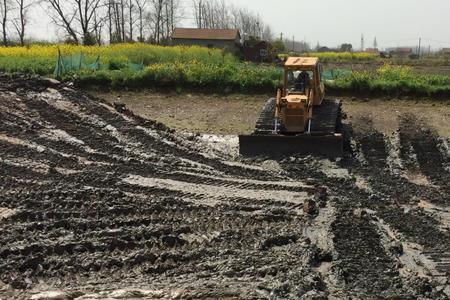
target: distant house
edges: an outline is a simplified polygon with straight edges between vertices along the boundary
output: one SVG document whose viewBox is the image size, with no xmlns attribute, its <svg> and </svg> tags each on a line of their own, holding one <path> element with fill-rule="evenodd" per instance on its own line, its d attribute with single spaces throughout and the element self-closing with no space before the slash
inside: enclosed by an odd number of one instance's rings
<svg viewBox="0 0 450 300">
<path fill-rule="evenodd" d="M 366 48 L 365 51 L 367 53 L 375 54 L 379 54 L 379 49 L 377 48 Z"/>
<path fill-rule="evenodd" d="M 240 51 L 241 45 L 241 36 L 239 30 L 235 29 L 206 29 L 184 28 L 175 28 L 171 38 L 173 45 L 182 45 L 191 46 L 195 45 L 207 47 L 212 48 L 216 48 L 225 49 L 232 52 Z"/>
<path fill-rule="evenodd" d="M 443 48 L 442 50 L 442 54 L 449 56 L 450 56 L 450 48 Z"/>
<path fill-rule="evenodd" d="M 324 46 L 319 48 L 318 47 L 317 52 L 330 52 L 333 50 L 328 47 Z"/>
<path fill-rule="evenodd" d="M 259 62 L 271 62 L 273 59 L 273 48 L 271 44 L 265 41 L 259 41 L 255 43 L 245 42 L 243 47 L 242 50 L 243 56 L 246 61 Z"/>
<path fill-rule="evenodd" d="M 399 56 L 408 56 L 412 54 L 413 54 L 413 49 L 409 47 L 397 47 L 399 48 L 395 48 L 391 53 L 391 54 Z"/>
</svg>

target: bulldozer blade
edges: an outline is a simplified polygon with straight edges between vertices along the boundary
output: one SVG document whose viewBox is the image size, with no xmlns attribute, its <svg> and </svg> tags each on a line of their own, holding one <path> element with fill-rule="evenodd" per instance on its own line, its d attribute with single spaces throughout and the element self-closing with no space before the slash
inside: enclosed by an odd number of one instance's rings
<svg viewBox="0 0 450 300">
<path fill-rule="evenodd" d="M 242 156 L 273 156 L 277 157 L 296 154 L 305 155 L 322 156 L 332 158 L 343 157 L 343 138 L 342 134 L 334 134 L 318 135 L 306 134 L 294 136 L 274 135 L 239 135 L 239 151 Z"/>
</svg>

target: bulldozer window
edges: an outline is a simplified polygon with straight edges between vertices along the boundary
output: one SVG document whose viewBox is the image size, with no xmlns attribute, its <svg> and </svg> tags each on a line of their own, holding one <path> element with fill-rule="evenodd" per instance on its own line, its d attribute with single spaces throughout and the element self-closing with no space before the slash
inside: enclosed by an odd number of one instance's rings
<svg viewBox="0 0 450 300">
<path fill-rule="evenodd" d="M 287 74 L 287 84 L 289 85 L 293 85 L 295 81 L 296 76 L 295 76 L 293 71 L 291 70 L 289 70 Z"/>
<path fill-rule="evenodd" d="M 312 77 L 313 79 L 313 72 L 311 71 L 300 71 L 302 72 L 297 72 L 293 73 L 295 78 L 294 80 L 290 80 L 289 72 L 288 75 L 287 90 L 291 93 L 295 93 L 306 94 L 306 90 L 310 87 L 310 81 Z"/>
</svg>

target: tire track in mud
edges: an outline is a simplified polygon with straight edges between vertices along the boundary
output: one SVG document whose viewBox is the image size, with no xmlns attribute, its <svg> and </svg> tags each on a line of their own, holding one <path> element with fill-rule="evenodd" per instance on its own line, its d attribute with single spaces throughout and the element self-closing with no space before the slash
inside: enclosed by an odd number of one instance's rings
<svg viewBox="0 0 450 300">
<path fill-rule="evenodd" d="M 138 143 L 140 148 L 144 150 L 155 149 L 158 151 L 164 151 L 172 154 L 174 158 L 182 158 L 186 161 L 190 161 L 202 166 L 206 166 L 235 177 L 250 177 L 256 179 L 266 180 L 272 178 L 264 172 L 255 169 L 236 166 L 230 167 L 227 163 L 216 159 L 212 159 L 196 150 L 192 151 L 192 147 L 197 148 L 198 140 L 191 143 L 187 140 L 176 136 L 173 131 L 166 127 L 162 124 L 147 120 L 135 115 L 131 112 L 127 110 L 124 111 L 127 119 L 125 120 L 123 116 L 104 105 L 99 105 L 94 107 L 92 105 L 85 109 L 97 117 L 100 122 L 113 125 L 116 130 L 130 141 Z M 133 123 L 134 126 L 130 126 L 129 122 L 127 124 L 126 120 Z"/>
<path fill-rule="evenodd" d="M 108 159 L 100 162 L 111 163 L 111 148 L 114 152 L 112 158 L 126 159 L 128 161 L 132 158 L 139 163 L 134 165 L 131 169 L 141 171 L 141 174 L 148 174 L 148 168 L 154 168 L 155 163 L 160 162 L 165 159 L 157 156 L 153 157 L 144 156 L 145 162 L 142 157 L 135 153 L 126 149 L 117 147 L 121 142 L 115 138 L 110 136 L 110 132 L 104 132 L 104 126 L 100 125 L 92 125 L 73 113 L 63 110 L 58 109 L 53 106 L 46 103 L 34 103 L 32 100 L 31 104 L 27 102 L 27 104 L 30 108 L 41 113 L 43 118 L 49 121 L 55 126 L 62 126 L 70 135 L 79 140 L 84 142 L 91 148 L 97 151 L 102 157 L 107 156 Z M 99 124 L 112 124 L 115 129 L 126 139 L 136 144 L 132 146 L 143 151 L 150 149 L 156 149 L 153 151 L 165 151 L 174 155 L 172 159 L 178 160 L 180 156 L 205 165 L 205 161 L 211 163 L 209 166 L 220 172 L 228 173 L 232 176 L 236 175 L 255 178 L 267 179 L 267 175 L 261 176 L 264 172 L 244 168 L 234 167 L 208 159 L 203 156 L 163 143 L 152 136 L 147 135 L 143 130 L 133 128 L 122 119 L 120 115 L 113 113 L 103 107 L 96 109 L 91 108 L 91 112 L 102 113 L 99 116 Z M 67 143 L 59 144 L 52 142 L 52 146 L 58 146 L 58 149 L 66 149 L 71 146 L 71 151 L 84 156 L 89 155 L 92 159 L 92 153 L 77 153 L 72 145 L 67 145 Z M 174 163 L 172 160 L 170 165 L 167 161 L 164 167 L 170 169 Z M 69 119 L 71 124 L 76 124 L 76 126 L 64 125 L 68 123 Z M 194 183 L 203 179 L 195 179 Z M 44 145 L 50 145 L 47 140 Z M 97 136 L 97 138 L 92 139 L 92 136 Z M 182 177 L 186 178 L 189 176 L 185 175 Z M 145 124 L 145 121 L 139 120 Z M 97 147 L 103 145 L 100 149 Z"/>
<path fill-rule="evenodd" d="M 422 173 L 430 179 L 434 184 L 438 185 L 446 197 L 447 205 L 450 205 L 450 184 L 450 173 L 444 166 L 450 162 L 450 158 L 443 155 L 439 148 L 441 141 L 439 141 L 437 133 L 433 130 L 425 126 L 412 115 L 402 115 L 400 122 L 400 131 L 401 153 L 402 158 L 411 164 L 411 150 L 418 164 L 418 167 Z"/>
<path fill-rule="evenodd" d="M 365 295 L 384 298 L 395 297 L 409 297 L 416 293 L 400 275 L 398 271 L 396 259 L 387 251 L 377 226 L 373 221 L 375 217 L 367 213 L 365 209 L 375 212 L 389 203 L 390 199 L 386 197 L 386 190 L 392 191 L 392 186 L 403 186 L 404 181 L 398 178 L 394 178 L 390 175 L 387 160 L 389 154 L 384 135 L 374 129 L 370 120 L 365 120 L 368 127 L 365 131 L 356 133 L 354 137 L 357 146 L 356 153 L 359 149 L 364 161 L 352 162 L 352 174 L 362 177 L 369 185 L 368 190 L 358 188 L 356 182 L 348 182 L 335 186 L 335 193 L 342 195 L 335 203 L 336 211 L 336 221 L 331 224 L 334 237 L 334 246 L 339 255 L 338 265 L 338 275 L 345 284 L 348 289 L 360 296 Z"/>
<path fill-rule="evenodd" d="M 18 98 L 8 105 L 0 100 L 0 111 L 12 110 L 13 114 L 0 120 L 0 135 L 5 136 L 0 145 L 2 157 L 0 175 L 0 208 L 15 212 L 0 221 L 0 279 L 11 288 L 29 290 L 42 281 L 52 286 L 77 289 L 77 286 L 96 284 L 108 287 L 114 278 L 117 282 L 154 282 L 170 292 L 178 278 L 185 290 L 198 290 L 201 299 L 202 292 L 212 298 L 222 298 L 231 288 L 233 297 L 258 298 L 271 295 L 287 298 L 297 298 L 310 291 L 326 295 L 326 286 L 311 268 L 315 251 L 301 234 L 304 218 L 300 211 L 304 197 L 311 197 L 314 191 L 311 186 L 295 182 L 285 175 L 281 176 L 244 163 L 236 164 L 209 157 L 200 150 L 204 146 L 194 139 L 187 140 L 160 124 L 139 118 L 128 112 L 124 115 L 82 93 L 51 84 L 58 91 L 47 89 L 49 82 L 18 78 L 24 84 L 18 85 L 8 80 L 0 82 L 0 87 L 14 91 Z M 164 183 L 156 186 L 131 185 L 123 180 L 134 175 Z M 171 189 L 163 184 L 170 181 L 177 185 L 188 186 L 195 189 Z M 206 292 L 200 285 L 214 285 L 215 289 Z M 30 118 L 36 124 L 30 127 Z"/>
<path fill-rule="evenodd" d="M 424 201 L 442 203 L 442 193 L 434 187 L 418 186 L 396 173 L 393 173 L 389 161 L 390 157 L 389 140 L 385 135 L 377 131 L 369 124 L 368 128 L 355 135 L 356 153 L 362 160 L 343 161 L 342 165 L 351 169 L 349 178 L 333 178 L 304 167 L 300 168 L 287 163 L 282 166 L 291 174 L 306 174 L 314 179 L 310 183 L 317 187 L 327 186 L 332 206 L 335 210 L 334 216 L 335 220 L 331 225 L 334 248 L 333 272 L 346 291 L 342 294 L 336 293 L 336 297 L 379 298 L 399 297 L 404 298 L 421 296 L 444 299 L 450 296 L 445 280 L 448 276 L 448 229 L 443 231 L 440 223 L 436 216 L 428 210 L 424 211 L 418 206 Z M 415 274 L 405 274 L 405 269 L 411 267 L 413 273 L 421 268 L 421 263 L 428 263 L 428 275 L 423 278 Z M 358 177 L 363 178 L 370 187 L 363 189 L 359 188 L 356 181 Z M 412 242 L 424 246 L 422 251 L 411 253 Z M 393 228 L 395 232 L 387 232 L 383 224 L 387 224 Z M 399 254 L 398 243 L 399 239 L 403 245 L 404 252 Z M 405 266 L 403 262 L 413 259 L 417 261 Z M 395 238 L 385 238 L 393 234 Z"/>
<path fill-rule="evenodd" d="M 288 162 L 282 165 L 285 170 L 292 174 L 307 174 L 312 180 L 317 188 L 326 186 L 329 204 L 334 209 L 333 222 L 329 225 L 333 243 L 332 256 L 331 276 L 337 279 L 339 285 L 332 296 L 339 298 L 369 298 L 410 297 L 420 293 L 412 287 L 407 285 L 400 276 L 396 266 L 397 262 L 390 254 L 386 252 L 377 227 L 372 221 L 372 216 L 363 212 L 365 199 L 371 199 L 371 194 L 357 187 L 355 181 L 350 178 L 335 178 L 327 176 L 316 169 L 310 169 L 306 166 L 293 165 Z"/>
<path fill-rule="evenodd" d="M 450 274 L 450 261 L 449 257 L 450 253 L 448 246 L 450 243 L 449 219 L 450 205 L 450 172 L 444 167 L 450 161 L 450 157 L 446 157 L 443 152 L 439 150 L 440 141 L 437 134 L 434 130 L 429 128 L 412 115 L 402 115 L 400 121 L 400 131 L 401 155 L 404 160 L 408 162 L 411 169 L 418 169 L 423 174 L 437 187 L 439 194 L 431 198 L 424 198 L 425 205 L 418 210 L 410 210 L 406 208 L 407 212 L 403 213 L 404 218 L 398 220 L 401 224 L 401 229 L 396 226 L 399 231 L 413 241 L 424 246 L 423 252 L 426 257 L 435 263 L 435 270 L 447 279 Z M 386 211 L 386 219 L 393 216 Z M 447 294 L 450 298 L 450 288 L 447 288 Z M 433 204 L 441 206 L 437 210 Z M 439 211 L 448 212 L 443 214 Z"/>
<path fill-rule="evenodd" d="M 402 279 L 395 267 L 395 261 L 386 253 L 376 228 L 367 217 L 354 215 L 354 212 L 346 205 L 338 204 L 336 221 L 332 225 L 332 230 L 334 234 L 334 247 L 340 256 L 337 265 L 339 269 L 338 273 L 348 288 L 360 295 L 374 296 L 378 295 L 384 298 L 394 295 L 398 297 L 405 293 L 402 289 L 403 285 Z M 347 199 L 343 201 L 354 201 L 354 199 Z"/>
<path fill-rule="evenodd" d="M 365 179 L 375 193 L 383 194 L 389 196 L 388 202 L 394 202 L 398 204 L 415 204 L 419 201 L 419 197 L 423 197 L 428 201 L 432 202 L 440 199 L 442 195 L 440 191 L 430 186 L 417 185 L 406 178 L 402 173 L 392 169 L 388 162 L 391 155 L 389 148 L 396 147 L 390 144 L 390 139 L 382 133 L 374 129 L 371 120 L 365 120 L 368 127 L 363 133 L 356 133 L 354 138 L 358 149 L 364 158 L 363 161 L 358 161 L 356 165 L 355 171 Z"/>
<path fill-rule="evenodd" d="M 418 244 L 424 248 L 422 252 L 417 255 L 420 260 L 432 262 L 428 271 L 432 273 L 435 281 L 434 285 L 445 284 L 439 276 L 449 277 L 450 265 L 448 259 L 448 248 L 450 234 L 448 230 L 442 230 L 439 218 L 430 210 L 425 210 L 419 206 L 423 203 L 446 203 L 447 194 L 442 192 L 441 188 L 419 186 L 392 172 L 386 165 L 383 170 L 383 162 L 388 160 L 387 144 L 389 140 L 382 134 L 377 132 L 372 128 L 369 132 L 370 139 L 357 137 L 355 138 L 366 145 L 362 149 L 368 165 L 360 165 L 358 172 L 367 177 L 372 188 L 377 194 L 376 200 L 381 202 L 364 201 L 362 206 L 375 210 L 380 219 L 375 223 L 385 222 L 396 232 L 382 234 L 394 236 L 395 240 L 399 240 L 405 243 L 404 249 L 408 249 L 410 243 Z M 428 177 L 444 174 L 442 169 L 444 161 L 439 150 L 436 146 L 436 139 L 431 137 L 425 143 L 429 144 L 428 149 L 424 150 L 424 141 L 421 142 L 421 152 L 416 156 L 419 162 L 425 163 L 422 156 L 434 157 L 434 162 L 430 163 L 436 167 L 421 169 Z M 410 156 L 406 156 L 405 148 L 410 155 L 410 150 L 418 147 L 417 141 L 411 141 L 412 136 L 403 133 L 404 123 L 400 128 L 401 152 L 400 158 L 409 160 L 402 164 L 410 168 L 412 167 Z M 413 256 L 407 250 L 404 254 L 402 249 L 400 255 Z M 429 283 L 422 283 L 423 289 L 429 289 Z M 377 168 L 377 172 L 370 172 L 371 168 Z M 449 286 L 445 295 L 449 296 Z M 408 128 L 415 128 L 408 124 Z M 414 139 L 421 137 L 416 135 Z"/>
<path fill-rule="evenodd" d="M 183 208 L 183 202 L 177 201 L 166 192 L 166 199 L 154 199 L 157 203 L 138 212 L 142 217 L 129 219 L 137 214 L 129 207 L 110 207 L 110 211 L 104 211 L 109 199 L 98 199 L 97 208 L 93 205 L 89 207 L 90 214 L 85 212 L 79 200 L 68 205 L 66 200 L 61 208 L 65 213 L 57 209 L 48 209 L 44 204 L 42 212 L 24 209 L 9 219 L 3 227 L 7 233 L 1 239 L 4 244 L 9 244 L 8 248 L 0 250 L 0 259 L 15 262 L 3 265 L 5 271 L 3 279 L 13 277 L 10 272 L 17 270 L 29 277 L 52 277 L 56 275 L 81 274 L 85 272 L 113 272 L 116 268 L 128 270 L 137 266 L 140 272 L 157 274 L 189 264 L 196 264 L 198 259 L 210 259 L 207 253 L 221 247 L 224 242 L 228 245 L 224 248 L 251 248 L 258 243 L 261 234 L 275 233 L 293 225 L 295 218 L 256 218 L 250 219 L 238 213 L 231 215 L 225 210 L 212 213 L 211 208 Z M 39 243 L 40 240 L 47 240 L 54 236 L 63 236 L 72 231 L 77 236 L 73 240 L 69 238 L 63 242 Z M 170 267 L 164 265 L 168 253 L 182 261 L 171 263 Z M 173 206 L 161 206 L 168 199 L 172 199 Z M 140 270 L 139 265 L 149 263 L 148 270 Z M 192 249 L 185 245 L 193 243 L 202 250 Z M 36 196 L 48 199 L 48 195 L 36 192 Z M 152 233 L 157 227 L 162 227 L 160 232 Z M 269 231 L 265 226 L 276 223 Z M 160 260 L 162 265 L 149 266 Z M 248 246 L 241 244 L 244 240 Z M 89 198 L 89 194 L 82 197 Z"/>
</svg>

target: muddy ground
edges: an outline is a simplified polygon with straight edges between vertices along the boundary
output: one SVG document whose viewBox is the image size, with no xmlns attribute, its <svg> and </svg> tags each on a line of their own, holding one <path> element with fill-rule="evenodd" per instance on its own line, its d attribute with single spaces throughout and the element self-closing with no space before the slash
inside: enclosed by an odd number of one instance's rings
<svg viewBox="0 0 450 300">
<path fill-rule="evenodd" d="M 376 118 L 370 115 L 357 116 L 360 126 L 354 130 L 351 155 L 334 161 L 309 157 L 290 157 L 278 160 L 241 158 L 235 155 L 235 139 L 178 133 L 157 122 L 146 119 L 65 85 L 36 78 L 9 78 L 1 76 L 0 85 L 0 299 L 334 299 L 450 299 L 450 188 L 450 156 L 447 139 L 440 136 L 430 124 L 411 113 L 399 113 L 395 129 L 386 134 L 379 130 Z"/>
<path fill-rule="evenodd" d="M 112 104 L 117 101 L 122 102 L 135 113 L 143 117 L 159 121 L 181 132 L 190 132 L 225 135 L 237 135 L 243 133 L 248 133 L 252 131 L 259 116 L 260 111 L 267 100 L 274 96 L 267 94 L 252 95 L 248 94 L 206 94 L 192 93 L 178 94 L 174 92 L 163 93 L 154 91 L 110 92 L 92 91 L 90 93 Z M 450 137 L 450 100 L 437 100 L 387 99 L 351 98 L 342 98 L 349 121 L 356 128 L 360 127 L 360 121 L 367 117 L 372 120 L 375 128 L 383 133 L 390 134 L 398 128 L 398 121 L 402 114 L 410 114 L 435 129 L 440 136 Z M 365 120 L 361 125 L 365 125 Z"/>
</svg>

